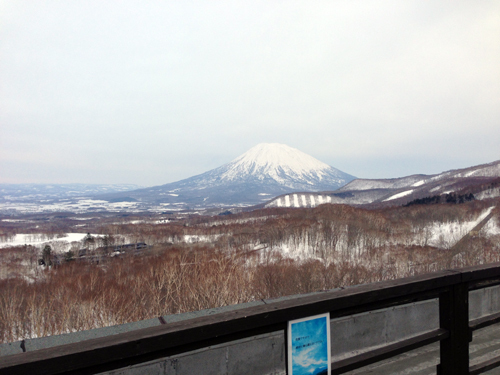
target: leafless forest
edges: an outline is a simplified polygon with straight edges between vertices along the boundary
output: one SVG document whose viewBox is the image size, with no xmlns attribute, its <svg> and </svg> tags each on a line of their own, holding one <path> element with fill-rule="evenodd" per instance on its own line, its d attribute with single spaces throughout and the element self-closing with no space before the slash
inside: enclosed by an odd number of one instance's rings
<svg viewBox="0 0 500 375">
<path fill-rule="evenodd" d="M 499 210 L 494 199 L 457 204 L 420 205 L 372 210 L 327 204 L 311 209 L 270 209 L 220 216 L 199 216 L 165 215 L 114 217 L 99 216 L 83 220 L 72 217 L 33 218 L 23 221 L 1 221 L 0 237 L 4 243 L 19 233 L 30 233 L 34 236 L 45 236 L 46 240 L 61 238 L 69 232 L 93 233 L 99 235 L 61 250 L 57 241 L 52 243 L 50 253 L 43 247 L 26 245 L 0 248 L 0 342 L 9 342 L 22 339 L 72 332 L 191 311 L 287 295 L 310 292 L 403 277 L 445 269 L 500 261 Z M 118 253 L 114 250 L 119 244 L 144 242 L 149 246 L 143 250 Z M 80 257 L 78 251 L 87 249 L 86 256 Z"/>
</svg>

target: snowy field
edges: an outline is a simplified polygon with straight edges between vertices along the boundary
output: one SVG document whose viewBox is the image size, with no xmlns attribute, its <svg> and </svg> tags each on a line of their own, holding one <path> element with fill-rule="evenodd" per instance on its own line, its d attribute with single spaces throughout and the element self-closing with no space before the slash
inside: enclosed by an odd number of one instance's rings
<svg viewBox="0 0 500 375">
<path fill-rule="evenodd" d="M 2 241 L 0 237 L 0 248 L 28 245 L 37 246 L 41 247 L 47 244 L 51 245 L 56 252 L 64 252 L 69 250 L 73 242 L 80 243 L 87 234 L 83 233 L 66 233 L 64 237 L 59 237 L 49 238 L 44 234 L 18 234 L 10 238 L 6 241 Z M 99 237 L 99 234 L 92 234 L 93 237 Z"/>
<path fill-rule="evenodd" d="M 81 213 L 105 211 L 112 212 L 155 212 L 164 210 L 165 206 L 145 206 L 139 202 L 120 202 L 112 203 L 102 200 L 83 199 L 79 200 L 63 200 L 58 202 L 42 203 L 34 203 L 6 202 L 0 203 L 0 212 L 7 213 L 13 212 L 17 214 L 47 213 L 52 212 L 69 212 L 81 214 Z M 171 210 L 182 209 L 180 208 L 168 208 Z"/>
</svg>

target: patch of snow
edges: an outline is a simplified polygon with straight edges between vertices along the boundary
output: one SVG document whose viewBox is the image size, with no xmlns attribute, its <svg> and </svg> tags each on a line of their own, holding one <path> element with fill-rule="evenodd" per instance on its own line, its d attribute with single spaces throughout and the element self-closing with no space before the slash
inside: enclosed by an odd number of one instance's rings
<svg viewBox="0 0 500 375">
<path fill-rule="evenodd" d="M 290 207 L 291 206 L 290 202 L 290 198 L 289 195 L 286 195 L 285 198 L 285 205 L 286 207 Z"/>
<path fill-rule="evenodd" d="M 183 240 L 186 243 L 191 243 L 210 242 L 214 242 L 221 236 L 217 234 L 218 235 L 184 235 Z"/>
<path fill-rule="evenodd" d="M 393 179 L 357 179 L 351 182 L 343 187 L 338 190 L 340 191 L 361 190 L 384 189 L 400 189 L 411 186 L 421 180 L 421 177 L 411 176 L 406 177 Z"/>
<path fill-rule="evenodd" d="M 311 206 L 314 207 L 316 206 L 315 198 L 314 195 L 310 195 L 310 198 Z"/>
<path fill-rule="evenodd" d="M 456 177 L 469 177 L 473 176 L 478 177 L 499 177 L 500 175 L 500 163 L 496 162 L 480 167 L 475 167 L 478 168 L 467 172 L 458 173 L 457 172 Z"/>
<path fill-rule="evenodd" d="M 432 181 L 434 181 L 442 179 L 450 175 L 451 174 L 450 172 L 446 172 L 441 174 L 440 174 L 431 178 Z"/>
<path fill-rule="evenodd" d="M 422 181 L 419 181 L 415 183 L 412 185 L 411 186 L 413 187 L 417 187 L 422 185 L 426 182 L 424 180 L 420 180 Z"/>
<path fill-rule="evenodd" d="M 453 222 L 437 222 L 432 224 L 426 231 L 431 234 L 427 242 L 427 245 L 444 248 L 449 248 L 454 245 L 490 214 L 494 207 L 490 207 L 481 213 L 475 220 L 462 222 L 455 221 Z"/>
<path fill-rule="evenodd" d="M 493 219 L 489 220 L 487 224 L 483 227 L 483 232 L 484 230 L 485 234 L 489 236 L 494 235 L 500 235 L 500 224 L 496 218 L 491 218 Z"/>
<path fill-rule="evenodd" d="M 78 242 L 82 241 L 87 234 L 83 233 L 67 233 L 65 237 L 61 237 L 59 238 L 55 237 L 51 239 L 43 234 L 17 234 L 12 238 L 4 242 L 0 242 L 0 248 L 15 246 L 21 246 L 25 245 L 40 246 L 47 244 L 50 244 L 66 242 L 68 249 L 71 242 Z M 101 235 L 95 234 L 91 235 L 95 237 L 99 237 Z"/>
<path fill-rule="evenodd" d="M 463 222 L 461 223 L 456 221 L 454 222 L 447 222 L 443 223 L 437 222 L 432 224 L 429 229 L 430 237 L 427 242 L 427 246 L 428 245 L 441 248 L 450 248 L 454 245 L 471 230 L 475 226 L 474 222 Z"/>
<path fill-rule="evenodd" d="M 411 194 L 414 190 L 412 190 L 414 189 L 410 190 L 396 194 L 382 201 L 384 202 L 400 198 Z"/>
<path fill-rule="evenodd" d="M 156 224 L 165 224 L 170 222 L 174 220 L 166 219 L 158 219 L 160 220 L 156 220 L 155 223 Z"/>
<path fill-rule="evenodd" d="M 491 198 L 495 198 L 500 196 L 500 188 L 495 188 L 491 189 L 488 189 L 480 192 L 474 195 L 476 199 L 481 200 Z"/>
<path fill-rule="evenodd" d="M 491 206 L 493 207 L 490 207 L 482 213 L 476 221 L 478 223 L 487 217 L 492 211 L 495 207 L 496 206 Z"/>
</svg>

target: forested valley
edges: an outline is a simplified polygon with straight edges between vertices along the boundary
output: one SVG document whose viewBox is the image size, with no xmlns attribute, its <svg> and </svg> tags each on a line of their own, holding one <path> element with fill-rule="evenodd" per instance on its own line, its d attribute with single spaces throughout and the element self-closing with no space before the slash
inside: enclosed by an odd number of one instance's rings
<svg viewBox="0 0 500 375">
<path fill-rule="evenodd" d="M 495 199 L 454 204 L 415 205 L 370 210 L 343 205 L 324 204 L 315 208 L 274 208 L 242 213 L 211 216 L 172 213 L 122 216 L 92 215 L 83 218 L 76 215 L 54 215 L 0 221 L 0 280 L 0 342 L 6 342 L 72 332 L 179 313 L 295 294 L 305 293 L 405 277 L 447 269 L 500 261 L 500 212 Z M 39 240 L 39 244 L 8 244 L 21 233 Z M 80 242 L 65 242 L 67 233 L 89 234 Z M 144 244 L 126 248 L 126 244 Z"/>
</svg>

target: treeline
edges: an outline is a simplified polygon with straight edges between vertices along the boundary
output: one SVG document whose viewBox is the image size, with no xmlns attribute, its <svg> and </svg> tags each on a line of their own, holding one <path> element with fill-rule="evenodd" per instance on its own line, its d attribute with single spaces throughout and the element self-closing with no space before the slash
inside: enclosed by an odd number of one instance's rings
<svg viewBox="0 0 500 375">
<path fill-rule="evenodd" d="M 458 204 L 462 204 L 466 202 L 469 202 L 475 199 L 474 195 L 472 193 L 461 195 L 454 193 L 448 193 L 450 194 L 437 195 L 413 200 L 402 206 L 407 207 L 414 205 L 424 205 L 444 203 Z"/>
</svg>

